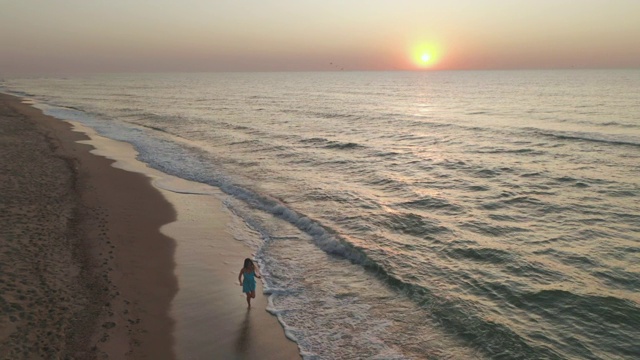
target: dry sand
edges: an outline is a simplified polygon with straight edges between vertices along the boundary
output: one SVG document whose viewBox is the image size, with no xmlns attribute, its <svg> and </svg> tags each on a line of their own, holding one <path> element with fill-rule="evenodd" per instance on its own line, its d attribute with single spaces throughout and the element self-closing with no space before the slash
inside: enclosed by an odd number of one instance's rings
<svg viewBox="0 0 640 360">
<path fill-rule="evenodd" d="M 174 220 L 176 215 L 170 204 L 149 184 L 149 180 L 142 175 L 111 168 L 111 160 L 89 154 L 90 146 L 74 142 L 87 137 L 70 130 L 69 124 L 43 115 L 38 110 L 20 103 L 18 99 L 2 95 L 0 103 L 2 175 L 2 195 L 0 254 L 3 315 L 1 319 L 0 357 L 13 359 L 28 358 L 138 358 L 173 359 L 173 321 L 168 314 L 172 299 L 177 290 L 177 280 L 173 271 L 174 240 L 160 233 L 159 227 Z"/>
<path fill-rule="evenodd" d="M 235 284 L 241 261 L 250 251 L 231 237 L 224 228 L 229 216 L 213 196 L 180 195 L 150 186 L 152 176 L 115 168 L 112 160 L 88 152 L 97 145 L 82 134 L 71 131 L 69 124 L 50 117 L 10 96 L 0 94 L 0 310 L 0 358 L 15 359 L 126 359 L 227 359 L 260 358 L 282 359 L 299 358 L 295 344 L 284 337 L 284 333 L 274 317 L 265 312 L 266 300 L 259 294 L 252 311 L 247 311 L 239 286 Z M 129 159 L 136 155 L 131 151 L 124 151 Z"/>
</svg>

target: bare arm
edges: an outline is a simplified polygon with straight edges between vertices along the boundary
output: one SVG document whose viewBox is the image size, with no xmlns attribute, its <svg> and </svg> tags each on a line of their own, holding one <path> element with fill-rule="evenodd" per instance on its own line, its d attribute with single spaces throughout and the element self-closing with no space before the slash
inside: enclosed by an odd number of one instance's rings
<svg viewBox="0 0 640 360">
<path fill-rule="evenodd" d="M 241 286 L 243 282 L 242 281 L 242 277 L 244 270 L 245 269 L 241 269 L 240 274 L 239 272 L 238 280 L 240 284 Z"/>
<path fill-rule="evenodd" d="M 255 264 L 254 267 L 254 271 L 257 278 L 261 278 L 261 276 L 258 268 Z"/>
</svg>

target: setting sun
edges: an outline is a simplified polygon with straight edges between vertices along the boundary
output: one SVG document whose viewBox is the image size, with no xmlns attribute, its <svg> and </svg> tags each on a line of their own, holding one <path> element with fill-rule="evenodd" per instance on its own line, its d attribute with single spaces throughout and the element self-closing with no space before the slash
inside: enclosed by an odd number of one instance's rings
<svg viewBox="0 0 640 360">
<path fill-rule="evenodd" d="M 436 45 L 432 44 L 427 44 L 423 43 L 418 45 L 413 48 L 412 53 L 412 60 L 415 66 L 419 68 L 430 68 L 436 65 L 439 59 L 440 55 L 439 49 Z"/>
</svg>

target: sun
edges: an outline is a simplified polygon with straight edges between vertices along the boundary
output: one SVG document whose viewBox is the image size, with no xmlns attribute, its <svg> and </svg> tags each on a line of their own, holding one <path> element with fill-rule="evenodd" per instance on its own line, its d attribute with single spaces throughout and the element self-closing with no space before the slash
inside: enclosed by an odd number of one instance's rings
<svg viewBox="0 0 640 360">
<path fill-rule="evenodd" d="M 413 47 L 411 53 L 412 61 L 415 67 L 421 69 L 434 68 L 438 63 L 439 59 L 441 55 L 440 47 L 433 43 L 419 43 Z"/>
</svg>

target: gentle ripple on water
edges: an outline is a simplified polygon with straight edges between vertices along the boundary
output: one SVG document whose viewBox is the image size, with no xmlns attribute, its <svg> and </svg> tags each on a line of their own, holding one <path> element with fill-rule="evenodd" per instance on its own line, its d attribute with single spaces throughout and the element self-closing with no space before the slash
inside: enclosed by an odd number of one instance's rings
<svg viewBox="0 0 640 360">
<path fill-rule="evenodd" d="M 309 359 L 352 358 L 479 358 L 514 359 L 565 358 L 634 358 L 640 355 L 640 202 L 640 71 L 583 71 L 376 73 L 191 74 L 99 76 L 63 80 L 54 78 L 7 79 L 3 86 L 19 94 L 41 100 L 50 113 L 86 123 L 106 135 L 135 144 L 145 162 L 170 174 L 218 186 L 229 195 L 225 203 L 263 238 L 250 240 L 266 270 L 272 310 L 285 325 L 286 333 L 299 343 L 302 354 Z"/>
</svg>

